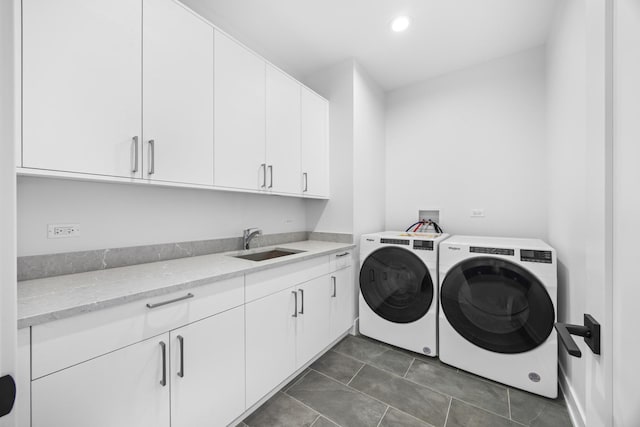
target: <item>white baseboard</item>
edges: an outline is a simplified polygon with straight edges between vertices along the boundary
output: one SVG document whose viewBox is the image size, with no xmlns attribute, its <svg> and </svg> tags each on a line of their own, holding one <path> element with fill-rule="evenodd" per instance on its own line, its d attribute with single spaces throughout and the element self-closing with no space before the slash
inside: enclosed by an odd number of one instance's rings
<svg viewBox="0 0 640 427">
<path fill-rule="evenodd" d="M 578 400 L 575 391 L 569 382 L 566 374 L 561 364 L 558 364 L 559 370 L 559 383 L 566 401 L 570 417 L 574 427 L 586 427 L 586 419 L 583 407 Z"/>
</svg>

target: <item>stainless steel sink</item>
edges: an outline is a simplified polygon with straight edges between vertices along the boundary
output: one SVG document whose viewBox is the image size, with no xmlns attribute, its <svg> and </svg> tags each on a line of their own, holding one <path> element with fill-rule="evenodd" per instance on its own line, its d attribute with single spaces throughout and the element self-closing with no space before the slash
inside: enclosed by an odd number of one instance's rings
<svg viewBox="0 0 640 427">
<path fill-rule="evenodd" d="M 254 261 L 262 261 L 280 257 L 287 256 L 303 252 L 305 251 L 299 251 L 287 249 L 276 248 L 260 252 L 255 252 L 247 254 L 241 255 L 233 255 L 233 257 Z"/>
</svg>

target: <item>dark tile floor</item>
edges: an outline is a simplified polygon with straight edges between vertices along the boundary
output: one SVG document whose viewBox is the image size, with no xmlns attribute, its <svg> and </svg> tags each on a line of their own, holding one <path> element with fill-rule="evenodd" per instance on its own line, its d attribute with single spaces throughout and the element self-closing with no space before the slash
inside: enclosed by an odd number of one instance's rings
<svg viewBox="0 0 640 427">
<path fill-rule="evenodd" d="M 505 426 L 570 427 L 571 423 L 563 397 L 552 400 L 495 383 L 445 365 L 434 359 L 406 351 L 360 336 L 348 336 L 339 343 L 239 425 L 253 427 L 337 427 L 500 427 Z"/>
</svg>

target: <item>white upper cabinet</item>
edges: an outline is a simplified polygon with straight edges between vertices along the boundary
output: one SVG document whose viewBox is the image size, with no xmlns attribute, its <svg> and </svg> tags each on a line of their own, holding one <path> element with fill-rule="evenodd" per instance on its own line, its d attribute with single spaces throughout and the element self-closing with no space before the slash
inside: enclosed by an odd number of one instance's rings
<svg viewBox="0 0 640 427">
<path fill-rule="evenodd" d="M 301 98 L 301 158 L 302 180 L 302 191 L 304 195 L 323 197 L 329 197 L 329 106 L 327 101 L 306 88 L 302 87 Z"/>
<path fill-rule="evenodd" d="M 214 73 L 215 91 L 215 147 L 214 184 L 219 186 L 255 190 L 266 190 L 265 135 L 265 61 L 218 31 L 215 31 L 215 69 Z"/>
<path fill-rule="evenodd" d="M 143 22 L 143 136 L 144 178 L 155 180 L 212 185 L 214 156 L 213 149 L 214 91 L 213 84 L 214 62 L 214 30 L 212 26 L 173 0 L 143 0 L 144 11 Z"/>
<path fill-rule="evenodd" d="M 298 82 L 269 64 L 266 71 L 266 139 L 267 189 L 273 192 L 295 194 L 300 194 L 302 189 L 300 178 L 300 162 L 296 161 L 300 156 L 300 86 Z"/>
<path fill-rule="evenodd" d="M 141 137 L 141 121 L 142 5 L 140 0 L 22 0 L 23 24 L 23 167 L 97 174 L 124 177 L 141 177 L 139 152 L 136 161 L 134 138 Z"/>
</svg>

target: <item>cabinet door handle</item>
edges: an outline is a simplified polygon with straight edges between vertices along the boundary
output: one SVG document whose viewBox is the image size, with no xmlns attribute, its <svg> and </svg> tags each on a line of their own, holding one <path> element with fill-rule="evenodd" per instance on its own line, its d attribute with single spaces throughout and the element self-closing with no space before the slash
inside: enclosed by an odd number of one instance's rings
<svg viewBox="0 0 640 427">
<path fill-rule="evenodd" d="M 336 258 L 343 257 L 349 255 L 349 252 L 345 252 L 341 254 L 338 254 L 337 253 Z"/>
<path fill-rule="evenodd" d="M 299 312 L 297 313 L 301 314 L 304 314 L 304 293 L 303 289 L 299 289 L 300 294 L 301 298 L 301 307 Z"/>
<path fill-rule="evenodd" d="M 335 298 L 337 295 L 337 287 L 336 283 L 337 281 L 336 276 L 331 276 L 333 288 L 333 291 L 332 298 Z"/>
<path fill-rule="evenodd" d="M 160 383 L 163 387 L 166 386 L 166 361 L 167 363 L 166 356 L 166 345 L 162 340 L 160 343 L 162 359 L 162 379 L 161 377 Z"/>
<path fill-rule="evenodd" d="M 308 173 L 304 172 L 303 174 L 304 182 L 304 187 L 303 192 L 307 192 L 308 190 Z"/>
<path fill-rule="evenodd" d="M 192 293 L 188 293 L 187 295 L 170 300 L 165 301 L 157 303 L 149 304 L 148 302 L 146 305 L 147 308 L 152 309 L 163 306 L 169 304 L 181 301 L 195 297 Z"/>
<path fill-rule="evenodd" d="M 292 316 L 293 317 L 298 317 L 297 314 L 298 314 L 297 309 L 297 305 L 298 301 L 297 297 L 297 293 L 296 291 L 292 291 L 292 293 L 294 296 L 294 304 L 295 304 L 294 308 L 294 312 Z"/>
<path fill-rule="evenodd" d="M 132 173 L 134 173 L 138 172 L 138 166 L 139 160 L 138 147 L 139 141 L 138 136 L 134 136 L 132 139 L 132 165 L 131 169 Z"/>
<path fill-rule="evenodd" d="M 180 335 L 178 335 L 177 338 L 179 343 L 180 361 L 180 365 L 179 370 L 177 374 L 180 378 L 184 377 L 184 338 Z"/>
<path fill-rule="evenodd" d="M 261 167 L 262 170 L 263 180 L 261 187 L 262 188 L 266 188 L 266 163 L 262 163 L 260 167 Z"/>
<path fill-rule="evenodd" d="M 155 173 L 155 141 L 152 139 L 148 141 L 149 147 L 149 166 L 148 175 L 151 175 Z"/>
<path fill-rule="evenodd" d="M 270 165 L 268 166 L 270 178 L 270 183 L 268 187 L 268 188 L 272 188 L 273 186 L 273 165 Z"/>
</svg>

